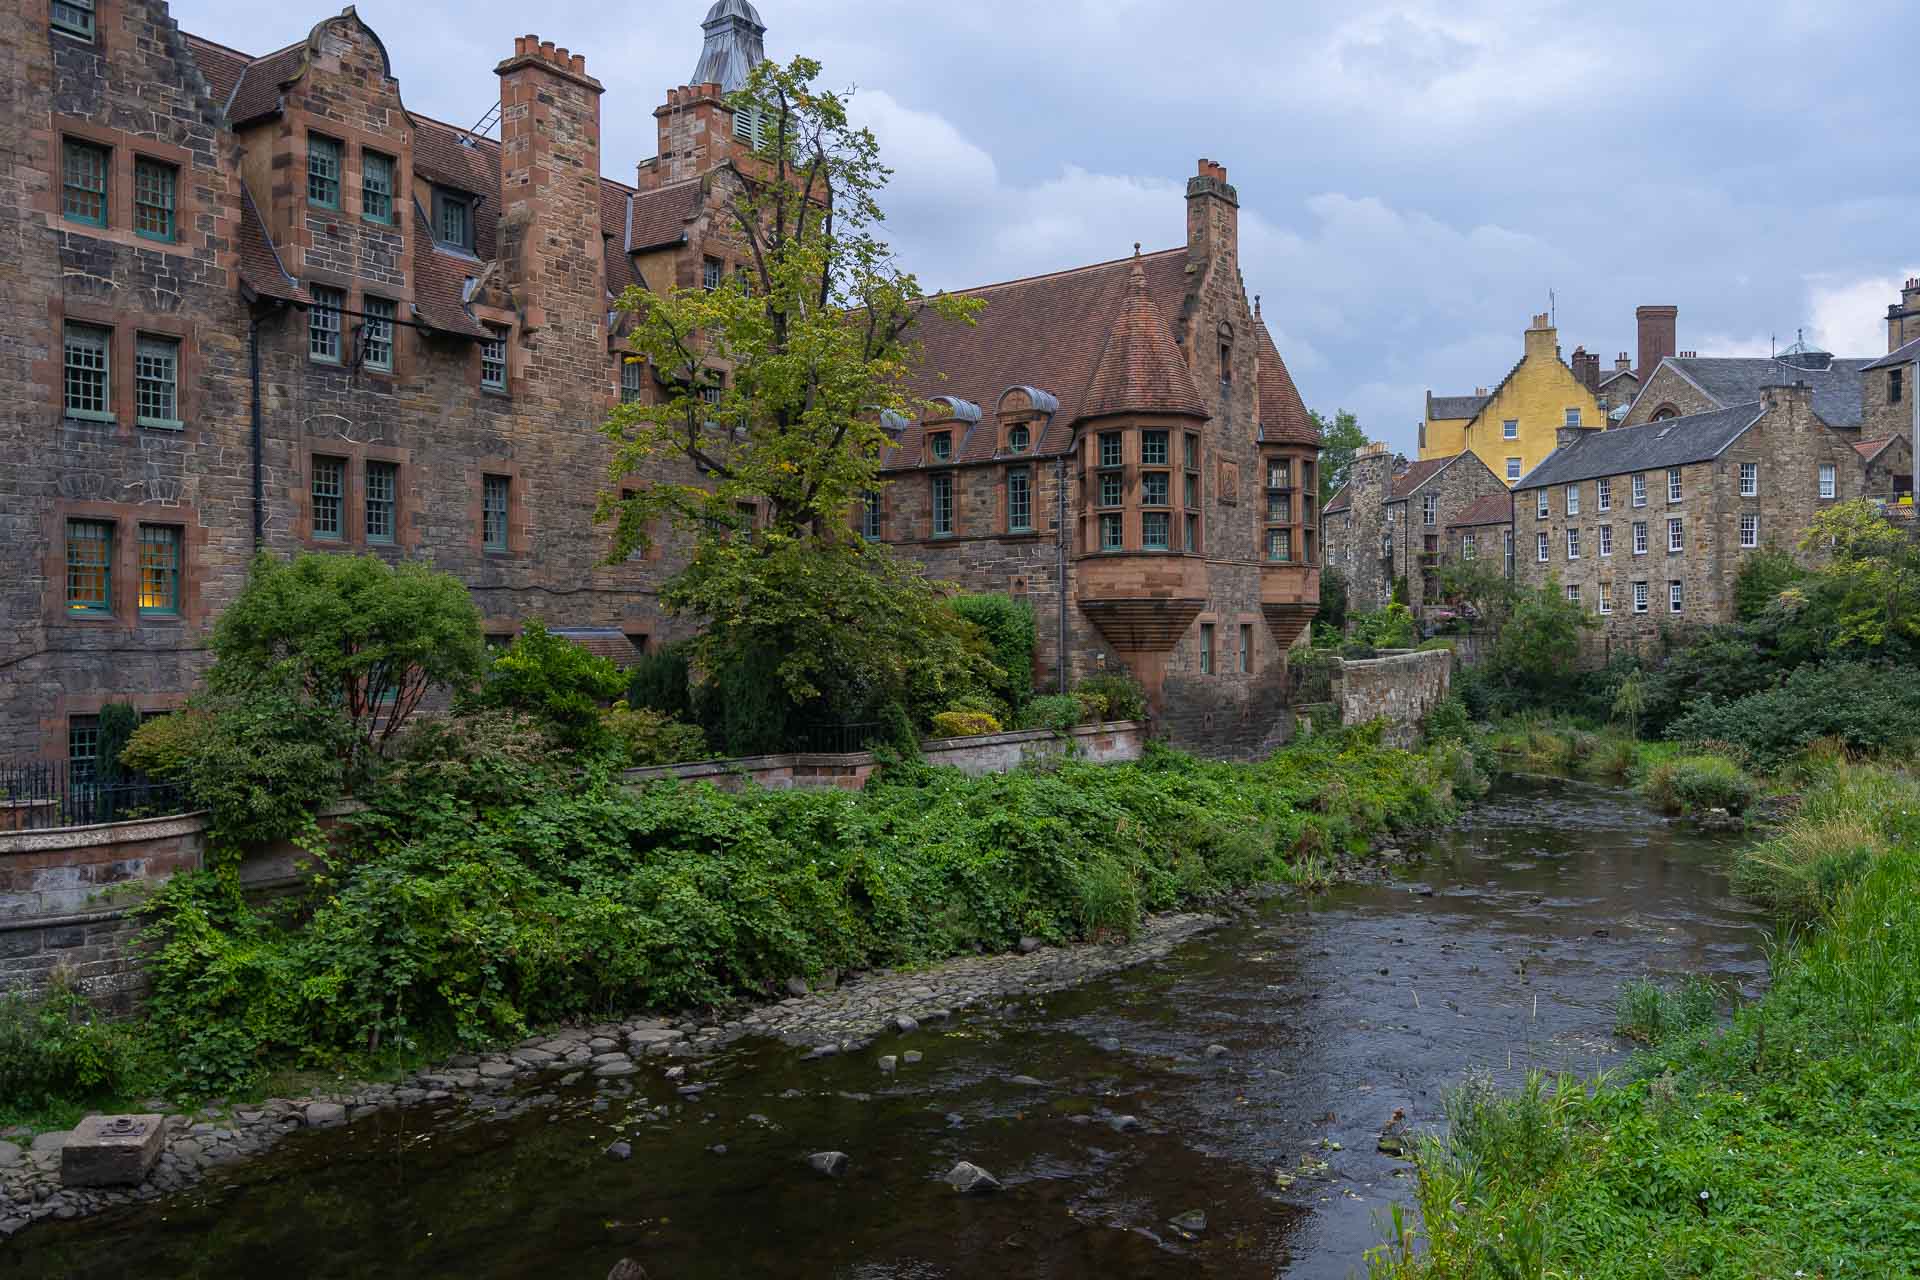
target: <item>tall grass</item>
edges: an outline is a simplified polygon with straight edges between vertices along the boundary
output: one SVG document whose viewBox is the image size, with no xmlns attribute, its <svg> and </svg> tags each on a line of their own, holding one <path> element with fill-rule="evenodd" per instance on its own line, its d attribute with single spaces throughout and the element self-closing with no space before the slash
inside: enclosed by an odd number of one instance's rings
<svg viewBox="0 0 1920 1280">
<path fill-rule="evenodd" d="M 1798 922 L 1813 921 L 1828 910 L 1846 886 L 1860 879 L 1899 842 L 1920 836 L 1920 781 L 1904 770 L 1873 764 L 1852 764 L 1833 756 L 1800 766 L 1800 773 L 1810 781 L 1796 815 L 1777 836 L 1741 852 L 1732 869 L 1733 887 L 1742 895 L 1767 904 Z"/>
<path fill-rule="evenodd" d="M 1742 813 L 1753 801 L 1758 791 L 1755 781 L 1733 759 L 1713 754 L 1689 754 L 1660 762 L 1647 770 L 1641 789 L 1648 801 L 1667 813 L 1698 813 L 1717 808 L 1736 814 Z"/>
</svg>

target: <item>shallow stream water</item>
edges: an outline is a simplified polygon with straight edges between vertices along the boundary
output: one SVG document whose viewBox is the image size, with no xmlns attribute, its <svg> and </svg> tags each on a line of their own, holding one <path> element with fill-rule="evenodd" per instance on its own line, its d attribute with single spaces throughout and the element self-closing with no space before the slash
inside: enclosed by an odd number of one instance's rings
<svg viewBox="0 0 1920 1280">
<path fill-rule="evenodd" d="M 622 1256 L 640 1260 L 654 1280 L 765 1275 L 927 1280 L 967 1277 L 1343 1277 L 1360 1272 L 1390 1202 L 1411 1199 L 1407 1165 L 1375 1150 L 1379 1133 L 1397 1108 L 1418 1128 L 1438 1125 L 1442 1092 L 1475 1070 L 1510 1084 L 1531 1067 L 1588 1073 L 1619 1062 L 1611 1005 L 1625 979 L 1702 971 L 1751 994 L 1765 979 L 1762 914 L 1727 894 L 1723 844 L 1663 822 L 1622 791 L 1571 781 L 1509 778 L 1457 828 L 1420 843 L 1419 878 L 1272 902 L 1253 917 L 1188 943 L 1166 960 L 1063 993 L 1005 1003 L 847 1057 L 808 1061 L 780 1044 L 743 1044 L 688 1071 L 713 1088 L 689 1102 L 649 1066 L 626 1096 L 567 1089 L 507 1120 L 479 1120 L 462 1107 L 389 1113 L 346 1129 L 303 1134 L 174 1198 L 80 1221 L 38 1225 L 0 1248 L 0 1272 L 31 1277 L 603 1277 Z M 958 1196 L 939 1177 L 964 1158 L 1006 1183 L 999 1195 Z M 848 1175 L 829 1181 L 802 1161 L 822 1148 L 850 1154 Z M 910 1048 L 924 1061 L 884 1076 L 875 1060 Z M 1205 1212 L 1206 1230 L 1187 1236 L 1168 1222 L 1191 1209 Z M 678 1109 L 663 1124 L 639 1114 L 662 1103 Z M 626 1162 L 602 1154 L 618 1138 L 633 1146 Z"/>
</svg>

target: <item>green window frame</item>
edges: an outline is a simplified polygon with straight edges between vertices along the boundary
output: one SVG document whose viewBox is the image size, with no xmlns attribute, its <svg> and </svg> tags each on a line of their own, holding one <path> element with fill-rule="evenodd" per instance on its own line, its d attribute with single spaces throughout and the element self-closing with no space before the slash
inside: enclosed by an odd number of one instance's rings
<svg viewBox="0 0 1920 1280">
<path fill-rule="evenodd" d="M 340 206 L 342 159 L 343 146 L 339 141 L 321 134 L 309 133 L 307 137 L 307 193 L 309 205 L 317 207 L 337 210 Z"/>
<path fill-rule="evenodd" d="M 1122 516 L 1116 512 L 1099 515 L 1099 550 L 1103 552 L 1115 552 L 1123 549 L 1123 533 Z"/>
<path fill-rule="evenodd" d="M 110 422 L 114 421 L 111 396 L 111 330 L 100 326 L 67 322 L 63 332 L 63 410 L 67 418 Z"/>
<path fill-rule="evenodd" d="M 179 415 L 178 388 L 181 343 L 177 338 L 139 333 L 136 340 L 135 365 L 136 424 L 144 426 L 179 430 L 183 425 Z"/>
<path fill-rule="evenodd" d="M 106 146 L 67 137 L 62 142 L 62 213 L 66 220 L 104 228 L 108 225 L 108 176 L 110 169 L 110 151 Z"/>
<path fill-rule="evenodd" d="M 394 200 L 396 163 L 392 157 L 371 150 L 362 150 L 362 216 L 364 220 L 384 225 L 392 225 L 394 221 Z"/>
<path fill-rule="evenodd" d="M 642 379 L 643 365 L 638 359 L 632 359 L 622 356 L 620 366 L 620 401 L 624 404 L 638 403 L 641 397 L 643 385 Z"/>
<path fill-rule="evenodd" d="M 433 194 L 433 224 L 435 236 L 441 243 L 466 251 L 473 250 L 471 202 L 465 195 L 436 187 Z"/>
<path fill-rule="evenodd" d="M 1029 449 L 1031 442 L 1031 436 L 1030 429 L 1024 424 L 1015 424 L 1008 429 L 1007 446 L 1008 452 L 1015 454 L 1023 454 Z"/>
<path fill-rule="evenodd" d="M 1122 434 L 1118 432 L 1106 432 L 1099 435 L 1099 467 L 1117 467 L 1123 465 L 1123 453 Z"/>
<path fill-rule="evenodd" d="M 932 531 L 935 536 L 951 535 L 954 531 L 954 506 L 953 477 L 949 475 L 939 475 L 932 478 L 931 493 Z"/>
<path fill-rule="evenodd" d="M 341 290 L 315 285 L 310 290 L 313 301 L 308 313 L 309 325 L 309 359 L 325 363 L 339 364 L 341 360 L 341 342 L 342 316 L 345 306 L 345 295 Z"/>
<path fill-rule="evenodd" d="M 1162 430 L 1150 430 L 1142 433 L 1142 456 L 1141 460 L 1143 465 L 1167 465 L 1169 461 L 1169 432 Z"/>
<path fill-rule="evenodd" d="M 862 504 L 862 537 L 869 541 L 879 541 L 882 536 L 883 507 L 881 493 L 877 490 L 870 489 L 863 491 Z"/>
<path fill-rule="evenodd" d="M 178 526 L 141 524 L 139 528 L 139 583 L 138 612 L 144 615 L 174 616 L 181 612 L 182 529 Z"/>
<path fill-rule="evenodd" d="M 1170 477 L 1167 472 L 1159 471 L 1141 472 L 1141 505 L 1161 507 L 1170 505 Z"/>
<path fill-rule="evenodd" d="M 362 359 L 367 368 L 391 373 L 393 367 L 393 347 L 396 306 L 392 300 L 369 296 L 363 300 Z"/>
<path fill-rule="evenodd" d="M 1009 530 L 1015 532 L 1028 532 L 1032 530 L 1031 471 L 1025 467 L 1010 468 L 1007 477 L 1008 518 Z"/>
<path fill-rule="evenodd" d="M 1102 507 L 1116 507 L 1122 504 L 1123 496 L 1123 476 L 1117 472 L 1104 472 L 1099 475 L 1098 505 Z"/>
<path fill-rule="evenodd" d="M 929 435 L 929 449 L 930 455 L 934 460 L 942 462 L 949 461 L 952 455 L 952 435 L 947 432 L 936 432 Z"/>
<path fill-rule="evenodd" d="M 174 166 L 144 157 L 136 157 L 134 171 L 133 227 L 137 236 L 170 243 L 176 239 L 176 206 L 178 171 Z"/>
<path fill-rule="evenodd" d="M 68 613 L 78 615 L 110 615 L 112 611 L 112 553 L 115 525 L 109 521 L 85 519 L 68 519 L 65 530 L 66 602 Z"/>
<path fill-rule="evenodd" d="M 483 546 L 487 551 L 503 552 L 508 549 L 508 519 L 510 492 L 510 477 L 498 475 L 484 475 L 483 480 L 482 507 L 482 524 Z"/>
<path fill-rule="evenodd" d="M 67 759 L 70 780 L 73 784 L 83 786 L 94 784 L 98 778 L 99 736 L 99 719 L 97 715 L 69 717 L 68 752 Z"/>
<path fill-rule="evenodd" d="M 398 464 L 386 461 L 367 461 L 365 475 L 365 536 L 368 543 L 390 545 L 395 541 L 397 520 Z"/>
<path fill-rule="evenodd" d="M 1190 513 L 1185 516 L 1185 550 L 1189 552 L 1197 552 L 1201 551 L 1200 540 L 1199 514 Z"/>
<path fill-rule="evenodd" d="M 311 493 L 312 536 L 317 540 L 340 541 L 344 535 L 346 459 L 316 455 L 312 460 Z"/>
<path fill-rule="evenodd" d="M 1200 629 L 1199 669 L 1201 674 L 1212 674 L 1214 669 L 1215 624 L 1202 622 Z"/>
<path fill-rule="evenodd" d="M 1170 513 L 1163 511 L 1149 511 L 1142 514 L 1142 546 L 1149 550 L 1168 550 L 1170 546 Z"/>
<path fill-rule="evenodd" d="M 95 35 L 95 0 L 51 0 L 50 23 L 53 30 L 80 39 L 92 41 Z"/>
<path fill-rule="evenodd" d="M 507 330 L 487 325 L 488 336 L 480 342 L 481 384 L 483 388 L 498 391 L 507 390 L 508 341 Z"/>
</svg>

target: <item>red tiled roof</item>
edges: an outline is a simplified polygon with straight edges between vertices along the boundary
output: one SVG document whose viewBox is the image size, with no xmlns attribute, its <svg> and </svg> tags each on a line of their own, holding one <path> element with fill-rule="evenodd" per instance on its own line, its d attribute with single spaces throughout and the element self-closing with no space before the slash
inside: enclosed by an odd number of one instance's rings
<svg viewBox="0 0 1920 1280">
<path fill-rule="evenodd" d="M 306 41 L 302 40 L 286 48 L 252 60 L 242 72 L 227 104 L 228 121 L 235 126 L 279 110 L 282 88 L 304 73 L 306 62 Z"/>
<path fill-rule="evenodd" d="M 186 35 L 190 50 L 203 77 L 208 83 L 218 104 L 224 107 L 251 60 L 250 56 L 198 36 Z"/>
<path fill-rule="evenodd" d="M 1259 364 L 1258 392 L 1260 409 L 1259 438 L 1263 441 L 1303 444 L 1318 447 L 1320 436 L 1263 321 L 1256 312 L 1254 324 Z"/>
<path fill-rule="evenodd" d="M 1410 464 L 1407 469 L 1394 477 L 1389 501 L 1405 500 L 1419 487 L 1461 455 L 1456 455 L 1439 458 L 1423 460 Z"/>
<path fill-rule="evenodd" d="M 982 298 L 988 304 L 971 327 L 923 312 L 914 330 L 923 347 L 924 361 L 907 389 L 921 399 L 950 394 L 972 401 L 991 414 L 1001 394 L 1012 385 L 1032 385 L 1055 396 L 1060 403 L 1035 453 L 1058 453 L 1070 442 L 1072 424 L 1085 415 L 1085 397 L 1114 321 L 1128 297 L 1132 258 L 1122 259 L 964 291 L 963 296 Z M 1187 288 L 1186 251 L 1180 247 L 1141 257 L 1149 297 L 1161 316 L 1178 315 Z M 959 461 L 991 456 L 993 431 L 984 431 L 966 454 L 956 450 Z"/>
<path fill-rule="evenodd" d="M 1447 527 L 1466 527 L 1509 523 L 1512 519 L 1513 501 L 1511 493 L 1482 496 L 1470 504 L 1455 518 L 1447 521 Z"/>
<path fill-rule="evenodd" d="M 1343 485 L 1325 505 L 1323 509 L 1323 514 L 1328 514 L 1338 511 L 1344 511 L 1349 509 L 1349 486 Z"/>
<path fill-rule="evenodd" d="M 620 631 L 610 628 L 551 628 L 551 635 L 569 640 L 590 653 L 608 659 L 616 666 L 624 669 L 637 663 L 641 655 L 631 640 Z"/>
<path fill-rule="evenodd" d="M 1853 446 L 1856 452 L 1865 460 L 1870 462 L 1892 441 L 1893 437 L 1886 437 L 1877 439 L 1856 441 Z"/>
<path fill-rule="evenodd" d="M 471 315 L 464 302 L 465 281 L 480 274 L 482 263 L 434 245 L 426 215 L 415 199 L 412 203 L 414 222 L 414 310 L 417 318 L 434 329 L 476 338 L 487 337 L 487 331 Z"/>
<path fill-rule="evenodd" d="M 242 184 L 242 206 L 239 239 L 241 279 L 258 294 L 291 302 L 309 302 L 311 296 L 286 272 L 248 189 Z"/>
<path fill-rule="evenodd" d="M 1089 418 L 1129 413 L 1179 414 L 1204 419 L 1210 416 L 1195 386 L 1184 357 L 1150 295 L 1144 268 L 1137 253 L 1130 268 L 1127 297 L 1114 317 L 1102 354 L 1087 388 L 1079 416 Z"/>
<path fill-rule="evenodd" d="M 699 215 L 704 203 L 704 180 L 694 179 L 635 194 L 632 200 L 632 223 L 626 246 L 632 251 L 641 251 L 679 242 L 685 238 L 687 224 Z"/>
</svg>

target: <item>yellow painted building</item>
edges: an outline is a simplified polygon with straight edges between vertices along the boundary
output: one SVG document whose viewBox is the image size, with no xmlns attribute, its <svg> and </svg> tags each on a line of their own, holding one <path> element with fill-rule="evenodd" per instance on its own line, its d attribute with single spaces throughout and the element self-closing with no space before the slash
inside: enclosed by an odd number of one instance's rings
<svg viewBox="0 0 1920 1280">
<path fill-rule="evenodd" d="M 1594 395 L 1558 354 L 1557 332 L 1546 315 L 1536 315 L 1524 335 L 1523 357 L 1494 389 L 1471 396 L 1436 396 L 1428 392 L 1418 454 L 1423 460 L 1472 451 L 1511 487 L 1556 448 L 1556 433 L 1562 426 L 1606 427 L 1607 420 Z"/>
</svg>

